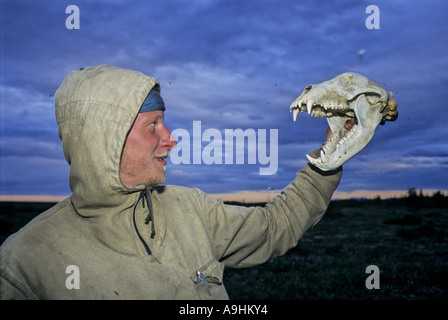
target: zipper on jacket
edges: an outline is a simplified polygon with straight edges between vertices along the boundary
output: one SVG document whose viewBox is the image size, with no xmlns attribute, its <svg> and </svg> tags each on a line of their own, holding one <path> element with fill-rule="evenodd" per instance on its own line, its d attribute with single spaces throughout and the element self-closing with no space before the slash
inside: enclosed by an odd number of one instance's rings
<svg viewBox="0 0 448 320">
<path fill-rule="evenodd" d="M 208 284 L 205 278 L 203 272 L 202 274 L 200 270 L 197 270 L 196 272 L 197 278 L 199 281 L 200 282 L 204 284 L 206 289 L 209 296 L 211 296 L 211 293 L 209 289 Z"/>
</svg>

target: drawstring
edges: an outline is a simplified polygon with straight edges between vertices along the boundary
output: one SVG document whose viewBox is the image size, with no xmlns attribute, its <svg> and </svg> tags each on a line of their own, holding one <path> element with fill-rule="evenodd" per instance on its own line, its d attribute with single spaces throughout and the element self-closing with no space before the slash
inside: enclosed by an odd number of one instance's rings
<svg viewBox="0 0 448 320">
<path fill-rule="evenodd" d="M 135 208 L 140 200 L 143 200 L 142 203 L 143 208 L 145 208 L 145 203 L 144 198 L 146 198 L 146 202 L 148 207 L 148 214 L 146 218 L 145 219 L 145 224 L 149 224 L 150 221 L 152 221 L 151 234 L 151 238 L 153 239 L 154 238 L 156 233 L 155 230 L 154 219 L 152 203 L 151 194 L 151 190 L 150 188 L 146 188 L 145 190 L 140 192 L 140 195 L 138 200 L 134 208 L 134 214 L 135 212 Z"/>
<path fill-rule="evenodd" d="M 148 214 L 145 220 L 145 223 L 148 224 L 150 220 L 151 222 L 152 220 L 151 235 L 152 240 L 155 236 L 155 230 L 154 217 L 152 203 L 152 199 L 151 192 L 150 188 L 146 188 L 144 192 L 144 194 L 146 197 L 146 199 L 148 207 Z"/>
</svg>

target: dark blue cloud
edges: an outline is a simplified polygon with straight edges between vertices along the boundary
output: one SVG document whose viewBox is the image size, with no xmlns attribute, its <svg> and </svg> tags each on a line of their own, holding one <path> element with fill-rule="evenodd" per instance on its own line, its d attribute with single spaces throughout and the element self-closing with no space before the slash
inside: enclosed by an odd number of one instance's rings
<svg viewBox="0 0 448 320">
<path fill-rule="evenodd" d="M 65 76 L 72 70 L 95 64 L 110 64 L 142 71 L 159 79 L 162 86 L 162 94 L 167 105 L 166 122 L 170 129 L 184 128 L 191 133 L 193 121 L 201 121 L 204 129 L 278 129 L 279 169 L 275 176 L 259 176 L 257 165 L 169 165 L 167 182 L 197 187 L 211 193 L 284 187 L 306 163 L 305 154 L 320 146 L 325 134 L 326 122 L 302 114 L 294 124 L 288 106 L 308 84 L 321 82 L 347 71 L 359 72 L 380 83 L 393 93 L 399 104 L 399 119 L 380 127 L 371 143 L 345 166 L 345 173 L 339 189 L 343 191 L 421 188 L 446 189 L 448 155 L 445 105 L 447 100 L 448 41 L 443 41 L 448 31 L 445 17 L 448 7 L 447 1 L 437 0 L 422 3 L 415 1 L 375 1 L 380 10 L 381 24 L 380 30 L 368 30 L 365 26 L 367 1 L 349 1 L 153 1 L 18 1 L 6 0 L 1 2 L 1 142 L 0 146 L 1 194 L 68 194 L 68 167 L 63 157 L 54 116 L 52 96 Z M 66 7 L 73 4 L 80 8 L 80 30 L 69 30 L 65 27 Z"/>
</svg>

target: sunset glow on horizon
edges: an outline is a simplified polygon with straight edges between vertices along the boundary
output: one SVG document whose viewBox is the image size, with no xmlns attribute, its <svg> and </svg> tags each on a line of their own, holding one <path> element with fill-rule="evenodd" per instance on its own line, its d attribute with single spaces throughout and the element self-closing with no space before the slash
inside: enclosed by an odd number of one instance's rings
<svg viewBox="0 0 448 320">
<path fill-rule="evenodd" d="M 273 191 L 245 191 L 233 193 L 208 194 L 212 201 L 220 200 L 225 201 L 232 201 L 244 203 L 263 203 L 271 201 L 274 197 L 278 195 L 280 191 Z M 361 190 L 351 192 L 344 192 L 336 191 L 331 200 L 363 199 L 374 199 L 379 198 L 384 199 L 408 197 L 408 190 L 391 190 L 383 191 Z M 0 195 L 0 202 L 59 202 L 70 196 L 35 195 Z M 440 190 L 430 189 L 421 191 L 424 196 L 431 196 L 440 191 L 444 195 L 448 196 L 448 190 Z"/>
</svg>

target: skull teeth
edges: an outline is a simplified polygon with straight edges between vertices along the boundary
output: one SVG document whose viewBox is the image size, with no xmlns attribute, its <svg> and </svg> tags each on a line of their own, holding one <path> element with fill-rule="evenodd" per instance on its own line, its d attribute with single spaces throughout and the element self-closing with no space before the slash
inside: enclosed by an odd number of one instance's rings
<svg viewBox="0 0 448 320">
<path fill-rule="evenodd" d="M 345 113 L 349 116 L 354 116 L 353 110 L 348 106 L 341 105 L 329 103 L 328 104 L 322 103 L 318 103 L 314 100 L 297 100 L 292 103 L 290 107 L 290 111 L 293 112 L 293 118 L 295 122 L 300 111 L 301 112 L 307 111 L 309 115 L 316 117 L 329 117 L 334 116 L 334 114 L 338 112 L 341 113 Z"/>
<path fill-rule="evenodd" d="M 321 150 L 320 154 L 320 158 L 322 162 L 327 162 L 329 158 L 327 158 L 329 157 L 325 155 L 324 150 Z"/>
<path fill-rule="evenodd" d="M 294 108 L 293 111 L 293 120 L 296 121 L 298 114 L 299 116 L 300 110 L 299 108 L 298 108 Z"/>
<path fill-rule="evenodd" d="M 313 104 L 314 106 L 315 101 L 309 100 L 306 105 L 307 105 L 307 110 L 310 115 L 312 114 Z"/>
<path fill-rule="evenodd" d="M 307 154 L 306 155 L 306 156 L 309 161 L 310 162 L 315 165 L 319 163 L 323 163 L 322 162 L 320 158 L 316 159 L 313 158 Z"/>
<path fill-rule="evenodd" d="M 354 125 L 350 131 L 340 140 L 339 141 L 336 147 L 337 148 L 338 148 L 344 144 L 351 138 L 352 138 L 356 131 L 358 126 L 356 125 Z"/>
<path fill-rule="evenodd" d="M 306 155 L 308 161 L 314 165 L 320 165 L 326 163 L 330 160 L 331 155 L 327 155 L 327 152 L 330 147 L 328 146 L 336 142 L 337 139 L 333 136 L 327 144 L 323 146 L 320 152 L 320 157 L 316 159 L 315 159 L 308 155 Z M 354 125 L 350 131 L 342 138 L 337 142 L 336 149 L 340 148 L 343 145 L 352 138 L 355 134 L 358 127 L 358 125 Z"/>
</svg>

